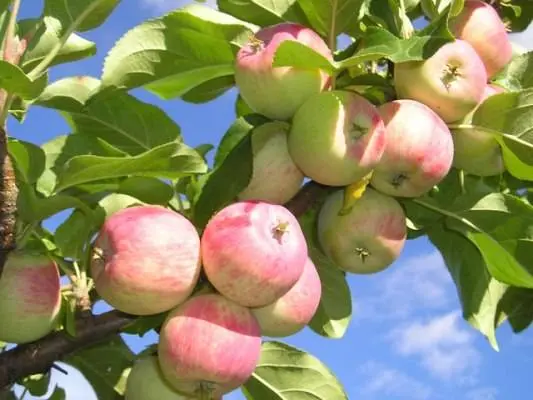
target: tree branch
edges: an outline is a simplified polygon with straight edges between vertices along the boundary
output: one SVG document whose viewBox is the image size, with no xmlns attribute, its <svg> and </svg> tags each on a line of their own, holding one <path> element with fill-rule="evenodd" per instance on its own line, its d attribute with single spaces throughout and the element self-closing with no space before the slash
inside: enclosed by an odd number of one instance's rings
<svg viewBox="0 0 533 400">
<path fill-rule="evenodd" d="M 16 219 L 18 191 L 15 174 L 11 159 L 8 152 L 8 139 L 4 128 L 0 125 L 0 279 L 9 253 L 15 248 L 16 244 L 15 238 L 16 232 Z"/>
<path fill-rule="evenodd" d="M 53 363 L 62 359 L 78 350 L 101 341 L 112 335 L 116 334 L 135 321 L 138 317 L 119 312 L 115 310 L 97 316 L 78 318 L 77 323 L 77 337 L 72 337 L 62 331 L 53 333 L 32 343 L 20 345 L 8 351 L 0 353 L 0 391 L 11 386 L 19 380 L 29 375 L 44 372 L 50 369 Z M 328 187 L 309 181 L 300 191 L 297 195 L 285 205 L 297 217 L 303 215 L 308 209 L 314 205 L 316 200 L 327 191 Z"/>
</svg>

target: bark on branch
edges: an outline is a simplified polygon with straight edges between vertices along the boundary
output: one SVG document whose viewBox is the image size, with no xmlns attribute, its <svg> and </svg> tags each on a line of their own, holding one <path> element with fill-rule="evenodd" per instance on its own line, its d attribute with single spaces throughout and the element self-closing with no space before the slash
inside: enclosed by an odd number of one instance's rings
<svg viewBox="0 0 533 400">
<path fill-rule="evenodd" d="M 61 331 L 53 333 L 39 340 L 29 344 L 20 345 L 10 350 L 0 354 L 0 391 L 11 386 L 20 379 L 32 374 L 41 373 L 49 370 L 54 362 L 59 361 L 78 350 L 101 341 L 119 332 L 135 321 L 138 317 L 115 311 L 111 311 L 97 316 L 81 318 L 77 321 L 77 337 L 72 337 Z M 305 213 L 328 188 L 324 186 L 311 182 L 306 184 L 296 196 L 285 206 L 298 217 Z"/>
<path fill-rule="evenodd" d="M 18 189 L 16 185 L 16 178 L 12 162 L 8 152 L 8 142 L 7 135 L 4 129 L 0 126 L 0 278 L 1 278 L 4 266 L 8 255 L 16 246 L 15 240 L 16 230 L 16 209 L 18 194 Z"/>
</svg>

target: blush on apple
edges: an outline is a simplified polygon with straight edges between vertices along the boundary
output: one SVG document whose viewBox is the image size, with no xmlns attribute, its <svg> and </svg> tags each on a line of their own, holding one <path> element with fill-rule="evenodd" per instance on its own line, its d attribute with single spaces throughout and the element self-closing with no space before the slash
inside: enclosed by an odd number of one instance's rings
<svg viewBox="0 0 533 400">
<path fill-rule="evenodd" d="M 160 206 L 147 205 L 126 208 L 111 215 L 104 223 L 95 242 L 91 270 L 97 293 L 112 306 L 120 311 L 136 315 L 149 315 L 164 312 L 178 305 L 190 296 L 198 280 L 201 268 L 200 251 L 200 237 L 194 225 L 182 215 Z"/>
<path fill-rule="evenodd" d="M 168 315 L 161 329 L 158 350 L 159 363 L 164 377 L 178 392 L 201 399 L 213 399 L 238 388 L 249 378 L 255 369 L 261 353 L 261 334 L 259 324 L 249 309 L 235 303 L 219 294 L 204 294 L 191 297 Z"/>
<path fill-rule="evenodd" d="M 436 51 L 432 56 L 425 60 L 396 63 L 394 67 L 394 84 L 397 92 L 398 98 L 415 100 L 424 104 L 433 110 L 447 123 L 459 120 L 469 112 L 481 101 L 487 80 L 487 74 L 483 62 L 472 46 L 464 40 L 456 40 L 445 44 Z"/>
<path fill-rule="evenodd" d="M 475 50 L 482 60 L 486 69 L 488 78 L 492 77 L 503 69 L 510 61 L 513 55 L 513 48 L 507 32 L 506 27 L 494 7 L 481 0 L 466 0 L 462 11 L 455 17 L 451 19 L 449 24 L 451 32 L 458 38 L 468 42 Z"/>
<path fill-rule="evenodd" d="M 312 30 L 302 25 L 290 22 L 285 22 L 260 29 L 251 40 L 238 51 L 235 64 L 235 79 L 236 85 L 242 97 L 251 109 L 271 119 L 284 120 L 289 120 L 308 97 L 325 89 L 329 83 L 330 78 L 324 71 L 318 68 L 273 67 L 273 61 L 277 50 L 282 43 L 288 40 L 296 41 L 314 50 L 329 60 L 333 60 L 332 53 L 323 39 Z"/>
<path fill-rule="evenodd" d="M 45 255 L 25 253 L 18 251 L 9 253 L 0 281 L 0 341 L 19 344 L 31 342 L 40 339 L 52 331 L 60 311 L 61 305 L 61 298 L 60 277 L 57 265 L 54 261 Z"/>
<path fill-rule="evenodd" d="M 202 234 L 201 247 L 204 270 L 210 283 L 223 295 L 243 306 L 258 307 L 270 304 L 290 290 L 301 276 L 307 257 L 307 243 L 298 221 L 290 211 L 282 206 L 259 201 L 240 201 L 227 206 L 212 217 Z"/>
<path fill-rule="evenodd" d="M 308 258 L 301 276 L 294 286 L 284 295 L 274 302 L 266 306 L 252 309 L 252 312 L 257 319 L 260 325 L 262 334 L 271 337 L 284 337 L 292 335 L 303 329 L 313 317 L 317 309 L 321 299 L 321 281 L 316 268 L 312 260 Z"/>
<path fill-rule="evenodd" d="M 370 182 L 373 187 L 381 192 L 392 196 L 407 197 L 417 197 L 426 193 L 447 175 L 452 166 L 454 149 L 452 136 L 448 127 L 440 117 L 426 105 L 416 101 L 403 99 L 386 103 L 378 108 L 386 126 L 387 145 L 381 161 L 374 171 Z"/>
</svg>

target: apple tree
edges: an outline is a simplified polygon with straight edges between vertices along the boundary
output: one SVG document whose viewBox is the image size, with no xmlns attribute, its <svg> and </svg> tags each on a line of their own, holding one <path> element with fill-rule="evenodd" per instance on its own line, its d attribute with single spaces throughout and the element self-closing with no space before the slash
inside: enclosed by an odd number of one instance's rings
<svg viewBox="0 0 533 400">
<path fill-rule="evenodd" d="M 306 327 L 325 338 L 342 338 L 352 318 L 352 296 L 346 278 L 352 274 L 378 274 L 395 263 L 408 241 L 425 235 L 440 252 L 455 284 L 465 320 L 497 350 L 497 328 L 508 323 L 517 335 L 529 328 L 533 313 L 533 54 L 511 43 L 508 32 L 523 32 L 533 19 L 533 3 L 527 0 L 484 1 L 478 0 L 218 0 L 216 9 L 197 1 L 141 23 L 119 36 L 103 62 L 101 76 L 72 76 L 51 81 L 49 73 L 55 66 L 92 57 L 98 44 L 84 38 L 85 33 L 99 28 L 118 7 L 120 0 L 45 0 L 40 15 L 30 19 L 19 18 L 20 0 L 0 0 L 0 127 L 0 396 L 15 399 L 14 384 L 37 396 L 48 392 L 51 372 L 59 360 L 80 370 L 101 399 L 218 399 L 238 389 L 249 399 L 348 399 L 342 383 L 318 357 L 282 342 Z M 180 100 L 200 106 L 236 88 L 235 118 L 215 142 L 193 147 L 184 142 L 179 125 L 160 108 L 134 97 L 133 89 L 144 89 L 166 101 Z M 22 124 L 36 106 L 58 111 L 71 129 L 41 145 L 10 136 L 11 125 Z M 142 335 L 152 330 L 158 333 L 158 343 L 135 355 L 120 334 Z M 113 310 L 96 316 L 93 305 L 103 299 Z M 50 399 L 65 399 L 63 388 L 54 388 Z M 45 223 L 68 212 L 54 230 Z"/>
</svg>

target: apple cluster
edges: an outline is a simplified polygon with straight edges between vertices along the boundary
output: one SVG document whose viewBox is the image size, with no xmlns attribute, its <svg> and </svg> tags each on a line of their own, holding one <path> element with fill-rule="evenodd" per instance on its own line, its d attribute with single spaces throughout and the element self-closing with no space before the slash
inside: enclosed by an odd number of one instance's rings
<svg viewBox="0 0 533 400">
<path fill-rule="evenodd" d="M 235 80 L 241 96 L 251 110 L 273 120 L 253 131 L 254 168 L 252 179 L 247 189 L 240 194 L 240 199 L 257 199 L 281 204 L 290 199 L 298 192 L 305 178 L 333 188 L 319 212 L 317 231 L 321 250 L 342 270 L 353 273 L 368 274 L 384 270 L 398 258 L 404 246 L 407 234 L 406 216 L 398 198 L 416 198 L 426 194 L 447 176 L 453 166 L 470 174 L 486 176 L 501 174 L 505 169 L 500 145 L 491 134 L 473 126 L 473 114 L 487 98 L 504 90 L 490 80 L 510 62 L 514 51 L 503 22 L 492 6 L 480 0 L 466 0 L 462 12 L 450 19 L 449 28 L 456 39 L 443 45 L 430 57 L 421 61 L 400 62 L 393 64 L 392 79 L 397 98 L 375 106 L 354 86 L 334 87 L 331 77 L 320 68 L 273 67 L 274 57 L 281 43 L 292 39 L 331 60 L 335 58 L 323 39 L 310 28 L 294 23 L 283 23 L 261 29 L 238 53 L 235 66 Z"/>
<path fill-rule="evenodd" d="M 169 394 L 202 399 L 216 399 L 242 385 L 251 376 L 259 361 L 262 336 L 285 337 L 304 329 L 315 313 L 321 297 L 321 282 L 316 268 L 308 255 L 307 242 L 295 216 L 282 205 L 259 200 L 242 200 L 230 204 L 213 215 L 201 234 L 189 219 L 165 207 L 153 205 L 140 205 L 122 209 L 107 218 L 94 241 L 91 269 L 95 290 L 103 300 L 119 311 L 143 316 L 167 313 L 160 329 L 156 353 L 141 357 L 130 373 L 125 394 L 126 400 L 147 399 L 160 390 Z M 138 370 L 147 370 L 159 379 L 134 378 L 141 376 Z M 202 273 L 210 285 L 199 284 Z"/>
</svg>

